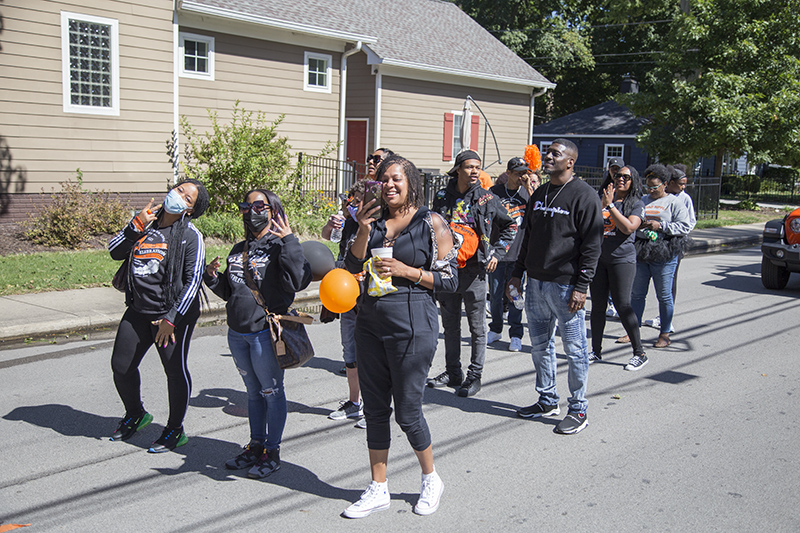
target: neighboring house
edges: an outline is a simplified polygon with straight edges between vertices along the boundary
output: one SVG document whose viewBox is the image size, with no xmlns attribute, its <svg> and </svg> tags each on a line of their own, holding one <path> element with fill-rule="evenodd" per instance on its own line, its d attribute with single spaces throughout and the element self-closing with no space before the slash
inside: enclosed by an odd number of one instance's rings
<svg viewBox="0 0 800 533">
<path fill-rule="evenodd" d="M 651 161 L 649 155 L 636 144 L 636 137 L 645 119 L 635 117 L 629 109 L 612 100 L 553 120 L 549 122 L 534 126 L 533 141 L 544 152 L 553 140 L 560 137 L 566 138 L 574 142 L 580 148 L 576 166 L 603 168 L 611 157 L 622 157 L 626 164 L 632 164 L 641 174 Z"/>
<path fill-rule="evenodd" d="M 162 193 L 175 176 L 164 148 L 184 114 L 199 131 L 207 128 L 209 108 L 227 121 L 236 100 L 248 111 L 264 111 L 268 120 L 286 114 L 279 131 L 297 152 L 317 153 L 329 142 L 342 142 L 338 157 L 363 162 L 368 151 L 383 145 L 413 160 L 421 168 L 444 172 L 461 146 L 460 121 L 466 95 L 471 95 L 491 121 L 503 161 L 521 154 L 531 136 L 534 97 L 555 86 L 451 3 L 438 0 L 133 0 L 5 0 L 0 6 L 0 222 L 22 218 L 42 191 L 60 190 L 59 184 L 82 170 L 85 187 L 129 193 L 133 206 Z M 473 106 L 471 146 L 483 151 L 485 122 Z M 487 145 L 487 163 L 498 158 L 491 137 Z M 183 139 L 178 135 L 178 152 L 182 153 Z"/>
</svg>

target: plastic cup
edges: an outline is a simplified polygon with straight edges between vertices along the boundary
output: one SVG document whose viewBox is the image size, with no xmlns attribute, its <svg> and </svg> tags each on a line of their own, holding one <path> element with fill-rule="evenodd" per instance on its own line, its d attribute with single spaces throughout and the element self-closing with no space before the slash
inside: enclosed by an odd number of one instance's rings
<svg viewBox="0 0 800 533">
<path fill-rule="evenodd" d="M 373 257 L 382 258 L 393 258 L 393 248 L 389 247 L 385 247 L 383 248 L 373 248 L 371 251 Z"/>
</svg>

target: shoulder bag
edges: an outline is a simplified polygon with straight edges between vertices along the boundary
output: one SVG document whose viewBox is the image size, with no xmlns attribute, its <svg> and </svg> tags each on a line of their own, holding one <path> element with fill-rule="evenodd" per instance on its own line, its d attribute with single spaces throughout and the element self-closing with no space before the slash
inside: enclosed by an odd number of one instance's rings
<svg viewBox="0 0 800 533">
<path fill-rule="evenodd" d="M 304 313 L 299 313 L 295 310 L 289 310 L 285 315 L 279 315 L 269 312 L 266 303 L 255 282 L 248 257 L 248 241 L 245 242 L 242 259 L 245 281 L 258 305 L 265 310 L 267 324 L 271 333 L 271 340 L 274 352 L 280 367 L 284 369 L 297 368 L 302 366 L 314 356 L 314 348 L 303 325 L 313 323 L 313 317 Z"/>
</svg>

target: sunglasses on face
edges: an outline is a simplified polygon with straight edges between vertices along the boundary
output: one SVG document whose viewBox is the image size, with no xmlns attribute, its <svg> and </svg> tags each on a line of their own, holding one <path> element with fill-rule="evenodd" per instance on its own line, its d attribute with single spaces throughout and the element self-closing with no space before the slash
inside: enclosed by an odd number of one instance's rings
<svg viewBox="0 0 800 533">
<path fill-rule="evenodd" d="M 250 211 L 252 209 L 255 213 L 260 213 L 267 209 L 269 209 L 269 205 L 265 202 L 261 200 L 257 200 L 251 203 L 247 202 L 243 202 L 238 204 L 239 209 L 242 213 Z"/>
<path fill-rule="evenodd" d="M 626 174 L 618 173 L 615 175 L 615 179 L 622 179 L 625 181 L 631 181 L 632 179 L 632 175 L 630 174 Z"/>
<path fill-rule="evenodd" d="M 381 162 L 383 156 L 379 155 L 372 155 L 367 157 L 367 161 L 365 162 L 369 163 L 371 162 L 377 165 Z"/>
<path fill-rule="evenodd" d="M 664 184 L 658 184 L 660 185 L 652 186 L 646 186 L 645 188 L 649 191 L 654 191 L 660 188 Z"/>
</svg>

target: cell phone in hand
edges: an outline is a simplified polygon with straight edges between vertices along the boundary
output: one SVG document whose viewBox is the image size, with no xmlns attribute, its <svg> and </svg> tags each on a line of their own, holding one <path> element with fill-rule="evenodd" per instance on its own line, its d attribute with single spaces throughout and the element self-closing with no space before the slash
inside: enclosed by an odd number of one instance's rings
<svg viewBox="0 0 800 533">
<path fill-rule="evenodd" d="M 372 205 L 369 209 L 371 209 L 377 206 L 381 208 L 372 216 L 377 219 L 382 218 L 383 204 L 383 200 L 382 193 L 383 183 L 379 181 L 365 181 L 365 191 L 363 201 L 363 205 L 366 205 L 374 199 L 378 199 L 376 203 Z"/>
</svg>

